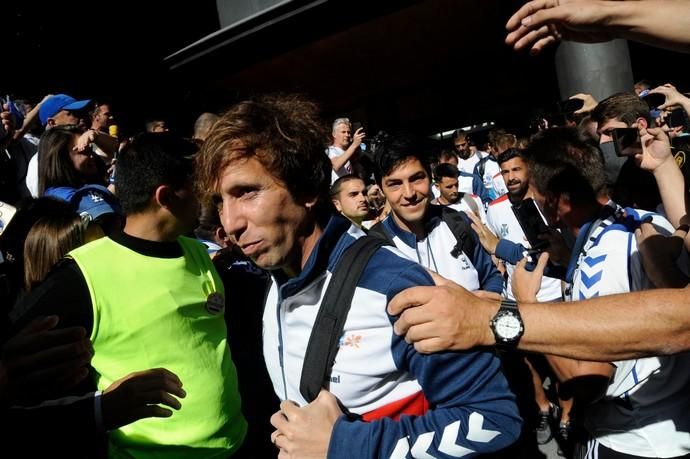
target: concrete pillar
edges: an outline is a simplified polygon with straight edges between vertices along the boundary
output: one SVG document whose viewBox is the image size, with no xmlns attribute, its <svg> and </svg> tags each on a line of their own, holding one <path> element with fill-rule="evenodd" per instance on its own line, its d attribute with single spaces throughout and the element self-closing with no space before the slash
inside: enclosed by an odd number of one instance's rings
<svg viewBox="0 0 690 459">
<path fill-rule="evenodd" d="M 604 43 L 586 44 L 565 41 L 560 44 L 556 52 L 555 61 L 561 99 L 566 99 L 576 93 L 587 93 L 593 95 L 595 99 L 601 100 L 617 92 L 626 91 L 632 92 L 634 83 L 631 67 L 627 41 L 619 39 Z"/>
</svg>

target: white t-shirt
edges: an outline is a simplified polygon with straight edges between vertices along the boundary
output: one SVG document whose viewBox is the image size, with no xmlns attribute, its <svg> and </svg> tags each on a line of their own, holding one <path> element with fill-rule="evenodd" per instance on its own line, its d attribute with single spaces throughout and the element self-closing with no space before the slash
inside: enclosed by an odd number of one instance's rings
<svg viewBox="0 0 690 459">
<path fill-rule="evenodd" d="M 342 167 L 337 170 L 333 170 L 332 175 L 332 183 L 334 183 L 338 178 L 348 174 L 352 174 L 352 166 L 350 161 L 348 160 Z M 328 147 L 327 152 L 329 159 L 335 158 L 345 153 L 345 151 L 338 147 L 332 145 Z"/>
<path fill-rule="evenodd" d="M 488 153 L 478 151 L 466 159 L 458 158 L 458 168 L 460 171 L 472 174 L 476 165 L 481 158 L 488 156 Z"/>
</svg>

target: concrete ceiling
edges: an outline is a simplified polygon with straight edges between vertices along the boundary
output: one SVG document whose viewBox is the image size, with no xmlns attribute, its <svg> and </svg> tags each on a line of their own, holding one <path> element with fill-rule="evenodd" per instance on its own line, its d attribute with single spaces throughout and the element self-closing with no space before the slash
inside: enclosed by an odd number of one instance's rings
<svg viewBox="0 0 690 459">
<path fill-rule="evenodd" d="M 173 67 L 184 58 L 186 63 L 174 69 L 185 79 L 200 82 L 195 97 L 213 99 L 221 105 L 254 93 L 282 91 L 305 93 L 320 102 L 327 116 L 348 114 L 374 128 L 401 127 L 430 133 L 482 121 L 497 120 L 505 124 L 525 124 L 529 115 L 523 108 L 549 105 L 558 99 L 551 55 L 536 58 L 515 54 L 504 45 L 504 25 L 516 2 L 494 0 L 426 0 L 370 11 L 364 2 L 331 1 L 303 15 L 222 46 L 202 42 L 185 53 L 168 59 Z"/>
</svg>

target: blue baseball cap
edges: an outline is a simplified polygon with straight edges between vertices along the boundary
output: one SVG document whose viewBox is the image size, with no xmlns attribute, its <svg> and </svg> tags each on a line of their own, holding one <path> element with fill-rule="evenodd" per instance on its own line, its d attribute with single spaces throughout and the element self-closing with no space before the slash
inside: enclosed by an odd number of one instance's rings
<svg viewBox="0 0 690 459">
<path fill-rule="evenodd" d="M 105 187 L 98 185 L 87 185 L 75 191 L 70 200 L 73 204 L 84 221 L 95 221 L 104 216 L 111 214 L 123 216 L 123 214 L 118 199 Z"/>
<path fill-rule="evenodd" d="M 54 116 L 62 110 L 79 110 L 84 108 L 91 103 L 91 100 L 82 100 L 78 101 L 72 97 L 64 94 L 57 94 L 46 99 L 41 105 L 39 111 L 39 117 L 43 126 L 46 126 L 48 119 Z"/>
</svg>

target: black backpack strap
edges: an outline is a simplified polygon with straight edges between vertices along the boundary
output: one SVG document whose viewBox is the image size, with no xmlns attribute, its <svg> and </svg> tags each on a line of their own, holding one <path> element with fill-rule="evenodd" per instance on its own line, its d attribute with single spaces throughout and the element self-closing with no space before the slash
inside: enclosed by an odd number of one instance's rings
<svg viewBox="0 0 690 459">
<path fill-rule="evenodd" d="M 485 171 L 486 164 L 489 159 L 489 156 L 486 156 L 479 159 L 478 164 L 478 168 L 479 176 L 483 184 Z"/>
<path fill-rule="evenodd" d="M 300 383 L 300 392 L 308 402 L 314 401 L 330 375 L 339 346 L 339 342 L 358 282 L 364 269 L 375 251 L 380 247 L 389 243 L 384 238 L 364 236 L 355 241 L 344 253 L 335 268 L 321 303 L 309 340 L 304 360 Z"/>
<path fill-rule="evenodd" d="M 378 222 L 369 229 L 367 233 L 368 235 L 373 237 L 380 238 L 388 242 L 388 245 L 395 246 L 394 242 L 387 230 L 385 228 L 383 222 Z"/>
<path fill-rule="evenodd" d="M 449 227 L 456 239 L 456 244 L 450 252 L 454 258 L 458 258 L 463 251 L 469 259 L 473 259 L 476 245 L 476 242 L 473 236 L 473 231 L 465 216 L 460 212 L 448 207 L 444 206 L 442 210 L 442 219 Z"/>
</svg>

